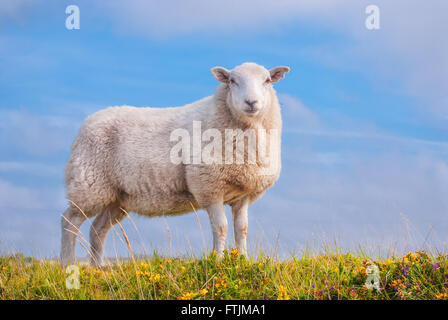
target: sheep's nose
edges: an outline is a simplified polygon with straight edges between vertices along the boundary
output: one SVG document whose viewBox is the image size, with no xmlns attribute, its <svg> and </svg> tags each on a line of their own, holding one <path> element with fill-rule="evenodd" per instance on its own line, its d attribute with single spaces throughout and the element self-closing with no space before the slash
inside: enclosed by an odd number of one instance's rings
<svg viewBox="0 0 448 320">
<path fill-rule="evenodd" d="M 245 100 L 245 102 L 251 109 L 255 109 L 254 108 L 257 102 L 257 100 L 251 100 L 253 101 L 247 100 Z"/>
</svg>

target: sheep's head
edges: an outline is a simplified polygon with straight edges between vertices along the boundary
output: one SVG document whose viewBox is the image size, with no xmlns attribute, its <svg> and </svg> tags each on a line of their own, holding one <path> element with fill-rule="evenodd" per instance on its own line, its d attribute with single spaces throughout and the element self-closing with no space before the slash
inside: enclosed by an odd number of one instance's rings
<svg viewBox="0 0 448 320">
<path fill-rule="evenodd" d="M 270 103 L 272 88 L 272 83 L 276 82 L 283 78 L 285 74 L 290 71 L 289 67 L 281 66 L 268 70 L 262 66 L 252 63 L 245 63 L 229 71 L 222 67 L 215 67 L 211 69 L 211 72 L 216 79 L 221 82 L 227 84 L 229 88 L 227 100 L 230 107 L 243 116 L 248 117 L 255 117 L 263 113 L 266 105 Z"/>
</svg>

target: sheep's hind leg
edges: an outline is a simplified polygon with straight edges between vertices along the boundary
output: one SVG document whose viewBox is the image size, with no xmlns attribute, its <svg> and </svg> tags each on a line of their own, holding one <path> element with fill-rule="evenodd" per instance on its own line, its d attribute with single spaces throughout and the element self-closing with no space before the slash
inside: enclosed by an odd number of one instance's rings
<svg viewBox="0 0 448 320">
<path fill-rule="evenodd" d="M 71 206 L 63 213 L 61 221 L 62 233 L 61 250 L 61 254 L 60 259 L 63 266 L 75 263 L 76 255 L 76 241 L 79 230 L 82 224 L 86 220 L 86 216 L 77 208 Z"/>
<path fill-rule="evenodd" d="M 103 262 L 103 256 L 105 241 L 107 234 L 112 227 L 117 223 L 121 221 L 126 215 L 117 204 L 111 204 L 105 208 L 101 214 L 97 216 L 91 226 L 90 231 L 91 257 L 91 265 L 96 266 L 101 266 Z"/>
<path fill-rule="evenodd" d="M 224 207 L 223 203 L 215 203 L 205 208 L 209 216 L 212 230 L 213 234 L 213 247 L 216 252 L 217 257 L 222 257 L 225 247 L 225 242 L 227 234 L 227 221 Z"/>
<path fill-rule="evenodd" d="M 246 243 L 248 224 L 248 208 L 249 202 L 247 198 L 245 198 L 232 205 L 232 211 L 234 228 L 235 242 L 236 247 L 241 254 L 245 255 L 247 254 Z"/>
</svg>

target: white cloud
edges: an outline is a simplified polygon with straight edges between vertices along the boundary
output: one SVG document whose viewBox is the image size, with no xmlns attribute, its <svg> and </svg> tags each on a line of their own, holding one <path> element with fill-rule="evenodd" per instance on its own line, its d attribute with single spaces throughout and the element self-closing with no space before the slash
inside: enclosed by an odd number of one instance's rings
<svg viewBox="0 0 448 320">
<path fill-rule="evenodd" d="M 414 155 L 406 155 L 390 152 L 371 156 L 357 152 L 349 157 L 342 151 L 339 156 L 345 163 L 324 162 L 306 163 L 295 161 L 284 161 L 281 178 L 274 188 L 268 191 L 264 197 L 250 208 L 252 219 L 256 219 L 269 239 L 273 239 L 279 232 L 281 236 L 281 240 L 290 251 L 295 245 L 301 248 L 316 235 L 325 235 L 331 241 L 338 239 L 342 248 L 355 250 L 358 245 L 368 242 L 373 243 L 371 249 L 377 252 L 386 250 L 391 245 L 400 252 L 431 247 L 442 249 L 448 241 L 445 230 L 448 226 L 448 200 L 444 195 L 448 189 L 447 163 L 439 158 L 420 154 Z M 425 238 L 430 231 L 430 235 L 425 244 Z"/>
<path fill-rule="evenodd" d="M 407 136 L 399 136 L 386 132 L 375 125 L 367 121 L 361 122 L 336 112 L 331 115 L 331 119 L 323 119 L 320 115 L 304 105 L 300 99 L 290 94 L 278 94 L 282 109 L 282 116 L 284 123 L 283 129 L 286 134 L 291 134 L 297 137 L 300 136 L 302 140 L 308 140 L 312 137 L 327 139 L 352 140 L 357 140 L 364 141 L 371 144 L 380 144 L 397 145 L 401 147 L 408 147 L 420 150 L 423 148 L 431 149 L 440 154 L 448 155 L 448 142 L 415 138 Z M 334 158 L 334 155 L 329 156 Z"/>
<path fill-rule="evenodd" d="M 285 122 L 290 123 L 293 127 L 298 128 L 307 129 L 319 127 L 322 127 L 322 124 L 317 114 L 316 114 L 307 107 L 304 104 L 300 99 L 296 97 L 289 94 L 285 94 L 281 93 L 283 94 L 278 94 L 279 101 L 281 105 L 282 118 L 283 118 Z"/>
<path fill-rule="evenodd" d="M 4 0 L 0 2 L 0 18 L 11 18 L 19 22 L 23 22 L 25 12 L 28 12 L 30 9 L 35 8 L 42 4 L 40 0 Z M 4 21 L 0 21 L 0 25 L 1 23 Z"/>
<path fill-rule="evenodd" d="M 12 211 L 41 210 L 50 210 L 50 211 L 64 207 L 66 202 L 63 190 L 56 188 L 50 188 L 45 186 L 45 181 L 39 188 L 15 184 L 5 180 L 0 179 L 0 210 L 2 211 L 2 215 L 8 211 Z"/>
<path fill-rule="evenodd" d="M 288 100 L 284 100 L 284 110 L 288 110 L 284 117 L 287 122 L 284 128 L 284 134 L 282 174 L 277 184 L 251 209 L 268 242 L 280 233 L 284 248 L 291 250 L 295 245 L 303 249 L 304 243 L 319 235 L 319 242 L 324 234 L 330 241 L 338 239 L 341 247 L 355 249 L 360 244 L 368 242 L 372 249 L 386 251 L 390 245 L 400 252 L 431 246 L 441 249 L 448 241 L 444 231 L 448 226 L 448 199 L 445 195 L 448 188 L 448 143 L 395 136 L 365 123 L 361 124 L 347 118 L 345 130 L 335 127 L 322 119 L 293 96 L 288 96 Z M 311 112 L 312 126 L 298 124 L 296 118 L 305 118 Z M 293 117 L 294 106 L 299 112 Z"/>
<path fill-rule="evenodd" d="M 79 126 L 79 122 L 64 116 L 46 116 L 33 114 L 24 109 L 20 110 L 14 110 L 0 109 L 0 144 L 3 148 L 7 147 L 25 152 L 32 155 L 37 155 L 41 156 L 50 155 L 63 151 L 68 151 L 74 136 Z"/>
<path fill-rule="evenodd" d="M 54 163 L 53 165 L 45 163 L 35 162 L 27 161 L 29 162 L 9 161 L 0 161 L 0 172 L 7 173 L 24 173 L 29 175 L 45 177 L 56 176 L 61 177 L 64 171 L 63 167 L 59 164 L 55 165 Z"/>
<path fill-rule="evenodd" d="M 230 33 L 250 30 L 259 32 L 275 28 L 278 23 L 284 21 L 291 21 L 300 17 L 311 19 L 318 13 L 321 17 L 318 21 L 324 21 L 329 18 L 331 12 L 341 12 L 348 7 L 329 0 L 298 1 L 292 0 L 280 0 L 276 1 L 264 0 L 248 0 L 244 1 L 232 0 L 223 2 L 203 0 L 195 0 L 186 2 L 181 0 L 176 0 L 168 2 L 136 0 L 129 1 L 118 1 L 103 3 L 98 7 L 111 13 L 119 24 L 120 28 L 130 28 L 140 33 L 155 37 L 171 35 L 188 34 L 195 32 L 208 32 Z M 348 1 L 353 4 L 353 1 Z"/>
<path fill-rule="evenodd" d="M 448 9 L 448 1 L 436 0 L 430 2 L 398 0 L 394 1 L 379 0 L 374 3 L 380 7 L 381 21 L 381 30 L 368 31 L 363 24 L 367 16 L 364 10 L 372 1 L 347 0 L 343 1 L 317 0 L 302 1 L 288 0 L 249 0 L 241 1 L 233 0 L 222 2 L 203 0 L 183 1 L 179 0 L 167 2 L 134 0 L 123 2 L 109 2 L 98 6 L 104 12 L 112 16 L 119 32 L 134 32 L 154 38 L 163 38 L 197 33 L 221 36 L 222 35 L 275 33 L 288 23 L 297 22 L 305 30 L 326 30 L 350 40 L 344 42 L 344 46 L 322 42 L 312 47 L 300 48 L 288 47 L 287 43 L 282 47 L 274 49 L 279 54 L 308 54 L 314 59 L 340 68 L 367 72 L 373 83 L 381 84 L 381 79 L 391 78 L 402 84 L 402 89 L 408 95 L 422 99 L 422 110 L 434 113 L 439 117 L 448 118 L 446 91 L 448 87 L 448 39 L 446 35 L 446 13 Z M 222 41 L 232 41 L 230 37 Z"/>
<path fill-rule="evenodd" d="M 407 95 L 421 99 L 421 109 L 434 114 L 438 118 L 448 120 L 448 99 L 445 92 L 448 87 L 448 39 L 446 35 L 446 13 L 448 9 L 448 2 L 444 0 L 434 0 L 430 2 L 399 0 L 378 0 L 374 3 L 380 8 L 381 20 L 381 30 L 368 31 L 363 24 L 366 18 L 365 8 L 372 2 L 365 0 L 347 0 L 343 1 L 321 0 L 307 0 L 303 1 L 289 0 L 239 0 L 219 1 L 197 0 L 188 1 L 176 0 L 165 2 L 150 0 L 130 0 L 123 1 L 93 2 L 81 1 L 79 5 L 83 16 L 94 15 L 97 11 L 105 20 L 110 20 L 118 33 L 133 33 L 159 39 L 198 34 L 216 36 L 217 43 L 221 37 L 223 42 L 232 41 L 231 37 L 221 36 L 275 34 L 294 23 L 299 28 L 296 32 L 325 31 L 335 35 L 344 41 L 336 42 L 323 39 L 310 47 L 290 47 L 289 43 L 271 49 L 279 55 L 307 55 L 313 59 L 331 66 L 365 72 L 372 79 L 372 83 L 380 86 L 384 79 L 393 79 Z M 40 2 L 7 0 L 0 3 L 0 16 L 13 16 L 23 20 L 29 14 L 34 13 L 39 15 L 52 14 L 57 2 L 50 2 L 43 6 Z M 44 6 L 51 7 L 51 10 L 43 11 Z"/>
</svg>

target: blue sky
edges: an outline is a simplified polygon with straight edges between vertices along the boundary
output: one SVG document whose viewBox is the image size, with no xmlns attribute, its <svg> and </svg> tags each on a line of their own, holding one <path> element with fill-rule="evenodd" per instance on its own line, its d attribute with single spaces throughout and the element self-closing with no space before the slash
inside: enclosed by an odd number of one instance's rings
<svg viewBox="0 0 448 320">
<path fill-rule="evenodd" d="M 448 41 L 446 35 L 448 24 L 443 14 L 448 8 L 444 1 L 375 1 L 280 1 L 256 0 L 219 2 L 198 0 L 182 1 L 49 1 L 5 0 L 0 5 L 0 231 L 0 249 L 47 257 L 59 254 L 60 216 L 66 206 L 63 183 L 64 164 L 69 154 L 70 145 L 80 125 L 87 115 L 110 105 L 163 106 L 183 105 L 212 94 L 217 84 L 208 70 L 217 65 L 231 68 L 245 61 L 253 61 L 266 66 L 289 65 L 292 71 L 277 86 L 284 121 L 282 177 L 250 211 L 249 246 L 254 253 L 261 248 L 287 253 L 326 241 L 336 241 L 347 251 L 362 243 L 371 251 L 384 252 L 392 248 L 401 251 L 425 248 L 444 249 L 448 240 L 448 126 Z M 205 213 L 200 211 L 201 232 L 194 215 L 172 218 L 146 218 L 133 216 L 139 231 L 128 220 L 125 225 L 137 252 L 156 250 L 176 254 L 210 247 L 210 231 Z M 375 3 L 380 9 L 380 30 L 367 30 L 365 7 Z M 65 8 L 72 4 L 80 6 L 80 30 L 67 30 Z M 119 232 L 111 231 L 106 254 L 127 254 Z M 87 236 L 89 222 L 81 230 Z M 228 241 L 232 245 L 232 229 Z M 79 246 L 79 255 L 86 255 Z"/>
</svg>

